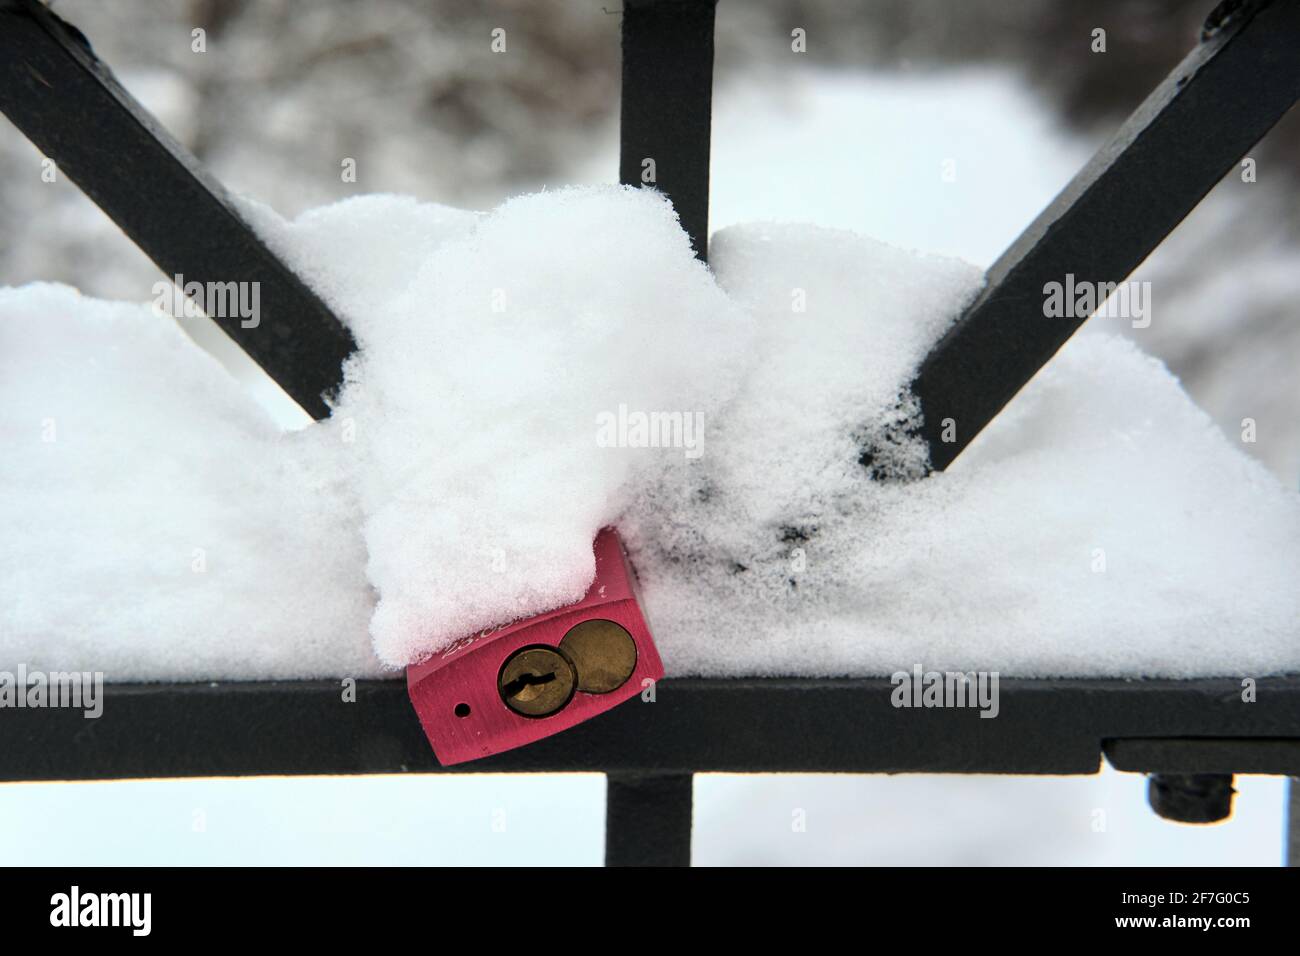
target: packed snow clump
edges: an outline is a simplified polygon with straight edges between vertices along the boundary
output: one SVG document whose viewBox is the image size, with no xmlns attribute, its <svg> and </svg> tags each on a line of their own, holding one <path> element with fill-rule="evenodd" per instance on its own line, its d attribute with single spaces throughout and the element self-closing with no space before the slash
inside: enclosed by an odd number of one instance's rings
<svg viewBox="0 0 1300 956">
<path fill-rule="evenodd" d="M 258 220 L 296 266 L 329 262 L 355 282 L 321 283 L 356 335 L 361 349 L 347 367 L 347 384 L 324 432 L 347 428 L 339 459 L 360 496 L 370 578 L 379 596 L 371 627 L 377 652 L 386 663 L 402 666 L 479 629 L 581 599 L 594 576 L 593 537 L 683 456 L 654 448 L 622 447 L 615 432 L 602 448 L 596 422 L 625 410 L 677 412 L 685 422 L 708 417 L 734 394 L 751 359 L 752 320 L 721 291 L 703 264 L 695 259 L 670 203 L 635 189 L 564 190 L 518 198 L 481 218 L 447 215 L 424 233 L 424 255 L 409 259 L 420 235 L 397 227 L 407 258 L 400 280 L 389 270 L 348 269 L 356 243 L 349 203 L 286 225 L 263 215 Z M 370 220 L 385 231 L 394 217 L 379 214 Z"/>
<path fill-rule="evenodd" d="M 712 238 L 712 273 L 696 260 L 666 201 L 649 192 L 610 187 L 533 194 L 479 215 L 389 196 L 361 197 L 285 221 L 263 206 L 246 209 L 257 228 L 347 321 L 359 343 L 329 421 L 282 434 L 175 321 L 143 307 L 90 301 L 63 287 L 32 286 L 0 293 L 0 428 L 14 451 L 0 479 L 0 666 L 104 670 L 110 679 L 370 675 L 420 659 L 463 635 L 577 599 L 592 580 L 591 538 L 607 523 L 619 526 L 639 571 L 648 618 L 671 674 L 880 674 L 913 667 L 1041 674 L 1182 676 L 1300 671 L 1300 501 L 1218 432 L 1163 367 L 1116 337 L 1078 335 L 944 475 L 875 481 L 861 451 L 908 431 L 906 385 L 927 350 L 980 287 L 979 271 L 958 261 L 898 250 L 848 232 L 773 224 L 731 227 Z M 920 474 L 925 449 L 906 440 L 889 445 L 891 474 Z"/>
</svg>

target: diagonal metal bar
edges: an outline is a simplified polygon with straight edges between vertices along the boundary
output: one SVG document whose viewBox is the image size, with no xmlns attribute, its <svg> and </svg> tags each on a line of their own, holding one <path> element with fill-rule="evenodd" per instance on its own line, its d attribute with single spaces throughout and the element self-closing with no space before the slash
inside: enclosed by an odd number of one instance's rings
<svg viewBox="0 0 1300 956">
<path fill-rule="evenodd" d="M 299 404 L 318 419 L 330 413 L 323 396 L 341 384 L 343 360 L 357 347 L 349 331 L 301 280 L 259 238 L 236 210 L 224 190 L 117 82 L 80 33 L 34 0 L 0 0 L 0 110 L 143 250 L 170 277 L 181 275 L 186 283 L 258 283 L 259 309 L 255 321 L 236 314 L 211 318 Z"/>
<path fill-rule="evenodd" d="M 699 258 L 707 262 L 714 25 L 716 0 L 624 0 L 622 30 L 622 76 L 620 146 L 620 183 L 631 185 L 655 185 L 672 201 Z"/>
<path fill-rule="evenodd" d="M 1053 282 L 1117 283 L 1123 281 L 1300 97 L 1300 0 L 1228 0 L 1211 15 L 1199 44 L 1143 103 L 1116 134 L 989 270 L 984 291 L 927 356 L 912 386 L 923 413 L 922 435 L 929 446 L 932 468 L 943 471 L 1089 317 L 1044 317 L 1044 286 Z"/>
</svg>

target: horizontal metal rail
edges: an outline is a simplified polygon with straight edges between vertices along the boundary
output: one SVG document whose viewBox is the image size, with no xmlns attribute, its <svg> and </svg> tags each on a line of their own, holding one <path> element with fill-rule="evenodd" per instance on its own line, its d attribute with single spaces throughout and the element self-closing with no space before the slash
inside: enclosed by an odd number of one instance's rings
<svg viewBox="0 0 1300 956">
<path fill-rule="evenodd" d="M 75 708 L 0 710 L 0 780 L 77 780 L 163 777 L 438 772 L 597 772 L 670 775 L 700 772 L 776 772 L 1093 774 L 1110 740 L 1210 739 L 1221 747 L 1201 769 L 1283 774 L 1295 773 L 1294 745 L 1300 738 L 1300 676 L 1259 679 L 1253 703 L 1244 701 L 1239 680 L 1000 680 L 997 717 L 984 719 L 976 707 L 902 708 L 893 706 L 894 686 L 889 679 L 668 679 L 657 684 L 654 702 L 634 700 L 593 720 L 523 748 L 447 768 L 438 766 L 400 681 L 359 681 L 353 702 L 346 701 L 342 683 L 334 681 L 106 685 L 102 717 L 88 720 Z M 1124 759 L 1124 769 L 1195 771 L 1179 744 L 1147 744 L 1141 760 Z"/>
<path fill-rule="evenodd" d="M 209 316 L 300 405 L 317 419 L 329 415 L 324 397 L 341 383 L 343 362 L 356 346 L 349 331 L 317 296 L 264 243 L 238 213 L 221 185 L 119 84 L 106 66 L 96 58 L 83 36 L 35 0 L 0 0 L 0 110 L 146 253 L 169 278 L 180 275 L 185 283 L 256 283 L 260 303 L 255 325 L 240 314 Z"/>
<path fill-rule="evenodd" d="M 1169 774 L 1226 774 L 1249 773 L 1283 774 L 1300 776 L 1300 730 L 1291 727 L 1278 729 L 1293 735 L 1288 737 L 1230 738 L 1195 737 L 1121 738 L 1109 740 L 1104 750 L 1107 761 L 1117 770 Z"/>
<path fill-rule="evenodd" d="M 921 432 L 930 449 L 931 468 L 943 471 L 1090 316 L 1049 317 L 1044 314 L 1045 286 L 1073 274 L 1075 283 L 1117 283 L 1124 280 L 1300 97 L 1300 0 L 1231 0 L 1212 13 L 1201 42 L 1135 112 L 1115 135 L 988 271 L 984 291 L 927 356 L 912 386 L 924 416 Z"/>
</svg>

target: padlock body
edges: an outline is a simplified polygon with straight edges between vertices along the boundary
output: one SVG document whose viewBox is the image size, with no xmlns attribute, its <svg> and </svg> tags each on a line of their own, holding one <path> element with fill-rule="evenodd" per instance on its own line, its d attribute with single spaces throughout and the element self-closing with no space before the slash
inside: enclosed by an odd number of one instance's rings
<svg viewBox="0 0 1300 956">
<path fill-rule="evenodd" d="M 580 602 L 460 640 L 447 650 L 407 669 L 408 693 L 428 739 L 440 763 L 445 766 L 476 759 L 525 745 L 569 728 L 638 695 L 663 676 L 663 668 L 638 601 L 634 577 L 615 529 L 605 528 L 597 537 L 594 544 L 596 571 L 592 586 Z M 594 620 L 613 621 L 630 635 L 636 652 L 630 675 L 619 687 L 604 693 L 591 693 L 576 686 L 559 709 L 542 717 L 516 711 L 503 696 L 503 683 L 511 675 L 502 670 L 528 648 L 551 649 L 569 659 L 560 645 L 577 625 Z M 532 656 L 540 661 L 554 656 L 545 650 Z M 567 672 L 547 679 L 571 676 Z"/>
</svg>

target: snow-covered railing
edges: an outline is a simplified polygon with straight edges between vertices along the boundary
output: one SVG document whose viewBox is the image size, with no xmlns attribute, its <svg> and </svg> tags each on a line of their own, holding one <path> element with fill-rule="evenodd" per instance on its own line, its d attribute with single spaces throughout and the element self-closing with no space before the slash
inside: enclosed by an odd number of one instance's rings
<svg viewBox="0 0 1300 956">
<path fill-rule="evenodd" d="M 1152 774 L 1152 806 L 1171 819 L 1219 820 L 1229 813 L 1233 773 L 1300 774 L 1300 676 L 1259 680 L 1253 705 L 1241 707 L 1236 680 L 1002 680 L 1000 719 L 985 721 L 961 708 L 902 710 L 892 706 L 889 679 L 664 680 L 653 707 L 624 707 L 536 744 L 449 769 L 453 772 L 605 772 L 608 776 L 607 863 L 688 864 L 694 772 L 878 772 L 1092 774 L 1104 756 L 1118 769 Z M 933 468 L 946 467 L 1082 323 L 1043 323 L 1037 306 L 1045 280 L 1071 273 L 1093 282 L 1122 281 L 1300 96 L 1300 0 L 1229 0 L 1211 14 L 1201 42 L 989 272 L 986 290 L 925 360 L 916 382 Z M 0 108 L 169 275 L 261 283 L 263 322 L 254 329 L 229 320 L 222 328 L 296 400 L 319 419 L 329 412 L 321 397 L 338 386 L 342 360 L 356 347 L 345 327 L 239 217 L 220 188 L 114 80 L 81 35 L 34 0 L 0 0 Z M 284 682 L 109 685 L 102 719 L 87 723 L 72 709 L 11 710 L 0 721 L 0 780 L 47 780 L 267 774 L 342 774 L 440 771 L 399 681 L 360 681 L 355 702 L 341 708 L 335 682 Z M 624 0 L 621 181 L 637 185 L 652 161 L 655 185 L 672 199 L 699 255 L 706 258 L 714 0 Z"/>
</svg>

